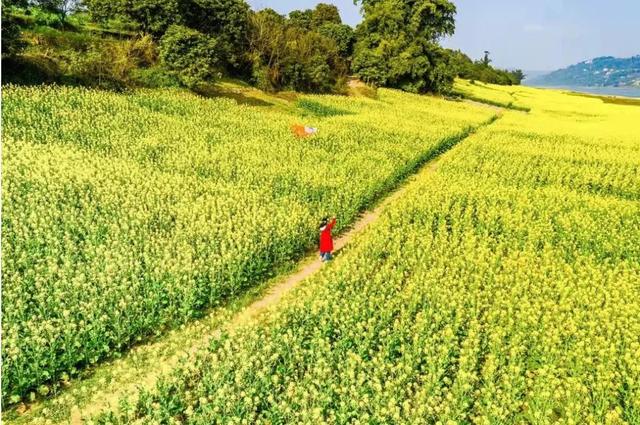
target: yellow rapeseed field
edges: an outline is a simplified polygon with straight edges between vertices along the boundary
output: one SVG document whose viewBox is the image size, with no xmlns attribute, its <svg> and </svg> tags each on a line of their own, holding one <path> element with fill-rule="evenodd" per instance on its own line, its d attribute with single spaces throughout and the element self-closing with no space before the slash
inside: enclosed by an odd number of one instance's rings
<svg viewBox="0 0 640 425">
<path fill-rule="evenodd" d="M 147 90 L 126 94 L 65 87 L 8 87 L 3 88 L 2 323 L 2 399 L 10 402 L 51 392 L 59 380 L 65 380 L 82 368 L 124 350 L 132 343 L 202 314 L 208 308 L 273 274 L 275 269 L 300 256 L 315 243 L 317 223 L 323 215 L 336 214 L 341 228 L 347 226 L 360 211 L 421 163 L 491 118 L 493 112 L 463 104 L 380 89 L 378 100 L 325 96 L 304 97 L 292 111 L 238 105 L 229 99 L 206 99 L 178 90 Z M 317 136 L 296 140 L 289 126 L 299 123 L 319 127 Z"/>
<path fill-rule="evenodd" d="M 509 87 L 515 102 L 532 109 L 530 113 L 506 112 L 503 118 L 467 139 L 441 163 L 436 173 L 424 175 L 333 263 L 300 288 L 260 324 L 249 325 L 233 336 L 221 335 L 208 350 L 180 367 L 153 392 L 142 394 L 137 404 L 97 417 L 97 423 L 227 423 L 552 424 L 640 424 L 640 107 L 606 104 L 599 100 L 549 91 Z"/>
</svg>

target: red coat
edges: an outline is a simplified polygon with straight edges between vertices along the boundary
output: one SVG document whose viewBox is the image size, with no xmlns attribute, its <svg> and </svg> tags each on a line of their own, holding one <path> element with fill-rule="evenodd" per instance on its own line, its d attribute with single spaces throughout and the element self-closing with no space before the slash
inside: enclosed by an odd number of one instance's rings
<svg viewBox="0 0 640 425">
<path fill-rule="evenodd" d="M 320 253 L 330 252 L 334 251 L 333 250 L 333 242 L 331 233 L 332 229 L 336 222 L 335 218 L 330 221 L 320 233 Z"/>
</svg>

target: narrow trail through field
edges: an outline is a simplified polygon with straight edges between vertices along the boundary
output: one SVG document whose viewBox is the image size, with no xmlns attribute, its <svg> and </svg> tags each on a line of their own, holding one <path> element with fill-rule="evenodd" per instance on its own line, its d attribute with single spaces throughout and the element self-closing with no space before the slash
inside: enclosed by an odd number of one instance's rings
<svg viewBox="0 0 640 425">
<path fill-rule="evenodd" d="M 315 252 L 302 259 L 293 272 L 272 282 L 263 294 L 250 294 L 233 305 L 213 310 L 208 316 L 170 332 L 157 341 L 135 347 L 120 359 L 105 363 L 97 367 L 90 378 L 72 383 L 57 397 L 29 406 L 24 406 L 20 415 L 14 418 L 4 418 L 9 424 L 35 423 L 38 418 L 46 417 L 52 423 L 64 423 L 79 424 L 106 409 L 117 407 L 119 400 L 124 397 L 135 398 L 141 388 L 152 389 L 160 377 L 169 373 L 181 360 L 207 346 L 211 338 L 218 336 L 224 330 L 233 333 L 234 329 L 244 324 L 258 320 L 270 308 L 277 305 L 286 294 L 322 268 L 322 264 Z M 441 160 L 452 153 L 469 136 L 502 116 L 504 108 L 479 103 L 478 106 L 491 108 L 497 112 L 493 119 L 478 126 L 443 152 L 423 165 L 380 200 L 373 209 L 363 212 L 350 228 L 335 241 L 335 249 L 338 253 L 358 234 L 378 218 L 385 208 L 403 195 L 416 179 L 436 171 Z"/>
</svg>

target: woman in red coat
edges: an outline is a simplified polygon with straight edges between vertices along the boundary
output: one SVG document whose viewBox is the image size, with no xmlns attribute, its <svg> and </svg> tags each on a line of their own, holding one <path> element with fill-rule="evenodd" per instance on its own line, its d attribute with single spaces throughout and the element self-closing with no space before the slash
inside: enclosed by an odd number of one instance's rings
<svg viewBox="0 0 640 425">
<path fill-rule="evenodd" d="M 324 262 L 328 261 L 332 259 L 333 243 L 331 232 L 337 220 L 334 217 L 330 222 L 327 218 L 323 218 L 320 224 L 320 239 L 319 243 L 320 253 L 320 259 Z"/>
</svg>

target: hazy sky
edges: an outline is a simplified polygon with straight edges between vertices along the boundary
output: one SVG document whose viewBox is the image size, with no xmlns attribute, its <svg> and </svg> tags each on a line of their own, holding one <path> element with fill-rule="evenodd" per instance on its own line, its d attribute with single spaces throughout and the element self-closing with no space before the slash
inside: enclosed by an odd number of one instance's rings
<svg viewBox="0 0 640 425">
<path fill-rule="evenodd" d="M 594 57 L 606 55 L 628 57 L 640 53 L 640 0 L 453 0 L 457 7 L 456 34 L 442 43 L 447 47 L 459 49 L 476 59 L 482 56 L 484 50 L 489 50 L 495 65 L 502 67 L 519 68 L 526 70 L 552 70 Z M 255 10 L 270 6 L 283 14 L 295 9 L 313 8 L 319 0 L 247 0 Z M 354 26 L 361 20 L 358 7 L 354 6 L 352 0 L 323 0 L 338 6 L 344 22 Z"/>
</svg>

